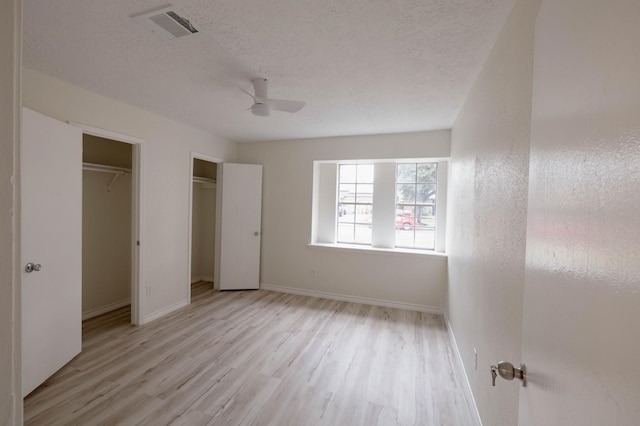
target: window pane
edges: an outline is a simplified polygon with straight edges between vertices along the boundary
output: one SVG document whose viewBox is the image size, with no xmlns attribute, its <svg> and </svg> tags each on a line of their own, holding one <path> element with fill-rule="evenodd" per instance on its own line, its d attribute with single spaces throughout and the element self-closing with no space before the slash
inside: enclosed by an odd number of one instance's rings
<svg viewBox="0 0 640 426">
<path fill-rule="evenodd" d="M 396 195 L 397 203 L 411 203 L 411 204 L 415 203 L 415 191 L 416 187 L 415 184 L 398 184 L 396 188 Z"/>
<path fill-rule="evenodd" d="M 339 196 L 340 202 L 355 202 L 356 186 L 355 184 L 339 184 Z"/>
<path fill-rule="evenodd" d="M 423 184 L 417 184 L 416 199 L 416 203 L 420 204 L 424 204 L 429 202 L 433 202 L 435 200 L 436 190 L 436 184 L 429 183 L 427 184 L 421 183 Z"/>
<path fill-rule="evenodd" d="M 339 197 L 337 209 L 338 215 L 337 241 L 341 243 L 350 243 L 371 244 L 372 207 L 374 187 L 373 182 L 374 168 L 372 164 L 344 164 L 339 166 Z"/>
<path fill-rule="evenodd" d="M 357 165 L 357 183 L 373 183 L 374 171 L 374 167 L 371 163 L 367 165 Z"/>
<path fill-rule="evenodd" d="M 429 249 L 435 249 L 435 213 L 437 180 L 437 163 L 414 163 L 412 164 L 399 164 L 397 170 L 396 201 L 396 246 L 401 247 Z M 413 174 L 409 173 L 413 169 Z"/>
<path fill-rule="evenodd" d="M 374 189 L 373 184 L 357 184 L 357 192 L 356 203 L 373 203 L 373 191 Z"/>
<path fill-rule="evenodd" d="M 339 223 L 338 228 L 337 242 L 341 243 L 354 243 L 354 223 Z"/>
<path fill-rule="evenodd" d="M 355 212 L 355 205 L 353 204 L 345 204 L 345 211 L 346 215 L 350 215 L 353 216 Z M 352 219 L 351 220 L 352 222 Z"/>
<path fill-rule="evenodd" d="M 340 165 L 339 172 L 339 179 L 340 183 L 356 183 L 356 165 Z"/>
<path fill-rule="evenodd" d="M 415 182 L 416 178 L 416 163 L 408 163 L 406 164 L 402 163 L 397 165 L 397 177 L 396 179 L 397 183 L 411 183 Z"/>
<path fill-rule="evenodd" d="M 371 244 L 372 238 L 372 229 L 370 225 L 365 225 L 355 224 L 355 236 L 353 242 L 363 244 Z"/>
<path fill-rule="evenodd" d="M 417 182 L 422 183 L 435 183 L 437 175 L 437 163 L 418 163 L 417 166 Z"/>
<path fill-rule="evenodd" d="M 414 247 L 424 249 L 435 249 L 435 228 L 421 228 L 417 227 L 415 231 L 415 240 Z"/>
<path fill-rule="evenodd" d="M 396 215 L 408 216 L 413 217 L 415 212 L 415 206 L 413 205 L 404 205 L 398 204 L 396 207 Z"/>
<path fill-rule="evenodd" d="M 370 225 L 372 222 L 372 205 L 358 205 L 356 209 L 355 222 L 361 224 L 366 224 Z"/>
<path fill-rule="evenodd" d="M 417 218 L 420 225 L 426 227 L 435 228 L 435 205 L 427 205 L 425 206 L 417 206 L 418 211 Z"/>
<path fill-rule="evenodd" d="M 338 221 L 342 223 L 353 223 L 354 219 L 355 205 L 353 204 L 340 204 L 338 212 Z"/>
</svg>

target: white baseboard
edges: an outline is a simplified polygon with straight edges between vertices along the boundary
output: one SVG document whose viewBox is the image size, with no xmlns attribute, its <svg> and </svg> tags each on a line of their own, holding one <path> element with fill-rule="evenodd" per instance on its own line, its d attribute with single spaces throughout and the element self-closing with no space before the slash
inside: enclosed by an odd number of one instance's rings
<svg viewBox="0 0 640 426">
<path fill-rule="evenodd" d="M 452 348 L 454 352 L 455 360 L 461 373 L 461 377 L 463 384 L 463 389 L 472 407 L 475 422 L 476 426 L 482 426 L 482 421 L 474 398 L 469 380 L 462 359 L 449 319 L 447 314 L 445 311 L 444 317 L 451 343 Z"/>
<path fill-rule="evenodd" d="M 285 293 L 335 300 L 392 308 L 415 311 L 443 315 L 444 311 L 442 308 L 408 303 L 361 297 L 344 295 L 311 290 L 307 290 L 261 283 L 259 288 L 267 290 Z"/>
<path fill-rule="evenodd" d="M 184 300 L 177 303 L 168 306 L 149 315 L 145 316 L 142 320 L 142 324 L 145 324 L 162 317 L 172 312 L 188 305 L 189 304 L 187 300 Z"/>
<path fill-rule="evenodd" d="M 131 304 L 131 299 L 126 299 L 124 300 L 118 301 L 104 306 L 92 309 L 82 313 L 82 319 L 83 321 L 106 313 L 127 306 Z"/>
</svg>

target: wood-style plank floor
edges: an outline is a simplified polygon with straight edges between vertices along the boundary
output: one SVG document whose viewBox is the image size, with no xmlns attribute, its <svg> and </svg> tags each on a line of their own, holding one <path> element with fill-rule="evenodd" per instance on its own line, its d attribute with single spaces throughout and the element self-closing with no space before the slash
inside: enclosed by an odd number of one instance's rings
<svg viewBox="0 0 640 426">
<path fill-rule="evenodd" d="M 209 283 L 198 283 L 192 287 L 192 304 L 164 318 L 140 327 L 130 326 L 128 307 L 83 322 L 83 352 L 23 400 L 25 425 L 407 425 L 472 425 L 472 417 L 453 358 L 449 337 L 441 317 L 429 314 L 264 291 L 217 292 Z"/>
</svg>

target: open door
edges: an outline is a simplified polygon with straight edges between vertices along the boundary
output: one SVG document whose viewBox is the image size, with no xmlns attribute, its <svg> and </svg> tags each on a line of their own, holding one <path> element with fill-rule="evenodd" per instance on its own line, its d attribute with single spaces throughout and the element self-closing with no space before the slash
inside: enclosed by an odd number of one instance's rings
<svg viewBox="0 0 640 426">
<path fill-rule="evenodd" d="M 22 122 L 21 160 L 21 259 L 24 266 L 22 280 L 22 383 L 23 397 L 28 394 L 81 351 L 81 293 L 82 155 L 82 135 L 81 130 L 27 109 L 23 109 Z"/>
<path fill-rule="evenodd" d="M 262 179 L 262 165 L 220 163 L 221 170 L 218 174 L 218 191 L 221 191 L 221 211 L 220 248 L 219 290 L 259 289 L 261 214 Z"/>
<path fill-rule="evenodd" d="M 640 1 L 610 2 L 591 1 L 583 3 L 562 0 L 543 2 L 536 25 L 534 80 L 524 303 L 522 361 L 526 363 L 529 381 L 520 393 L 519 425 L 640 425 L 640 332 L 640 197 L 640 154 L 638 138 L 640 131 L 640 59 L 638 53 Z"/>
</svg>

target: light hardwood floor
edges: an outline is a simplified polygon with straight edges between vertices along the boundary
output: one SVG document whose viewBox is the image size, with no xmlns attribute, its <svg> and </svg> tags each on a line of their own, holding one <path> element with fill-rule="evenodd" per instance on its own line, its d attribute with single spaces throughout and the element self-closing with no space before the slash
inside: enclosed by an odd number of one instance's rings
<svg viewBox="0 0 640 426">
<path fill-rule="evenodd" d="M 192 304 L 164 318 L 140 327 L 130 326 L 128 307 L 83 322 L 83 352 L 28 396 L 24 402 L 25 425 L 386 425 L 473 425 L 472 417 L 454 361 L 448 334 L 442 318 L 436 315 L 264 291 L 219 292 L 211 290 L 211 284 L 201 283 L 192 286 Z"/>
</svg>

